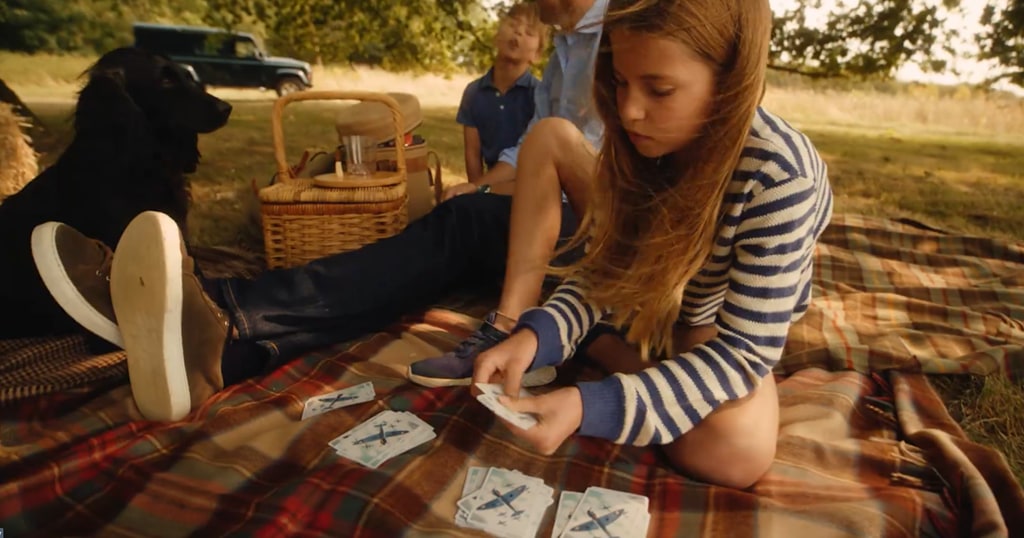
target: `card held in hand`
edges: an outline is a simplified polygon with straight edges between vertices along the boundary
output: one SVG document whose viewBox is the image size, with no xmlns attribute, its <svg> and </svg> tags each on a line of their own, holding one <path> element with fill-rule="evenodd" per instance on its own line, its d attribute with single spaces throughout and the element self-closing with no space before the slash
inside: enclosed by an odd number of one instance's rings
<svg viewBox="0 0 1024 538">
<path fill-rule="evenodd" d="M 476 397 L 481 403 L 493 411 L 496 415 L 505 420 L 522 429 L 529 429 L 537 424 L 536 418 L 532 414 L 512 411 L 498 401 L 498 397 L 504 394 L 503 386 L 499 384 L 491 384 L 477 383 L 476 386 L 483 392 Z M 521 388 L 519 396 L 521 398 L 533 396 L 527 391 Z"/>
<path fill-rule="evenodd" d="M 376 397 L 372 382 L 365 382 L 354 386 L 310 398 L 305 402 L 301 420 L 320 415 L 334 409 L 371 401 Z"/>
</svg>

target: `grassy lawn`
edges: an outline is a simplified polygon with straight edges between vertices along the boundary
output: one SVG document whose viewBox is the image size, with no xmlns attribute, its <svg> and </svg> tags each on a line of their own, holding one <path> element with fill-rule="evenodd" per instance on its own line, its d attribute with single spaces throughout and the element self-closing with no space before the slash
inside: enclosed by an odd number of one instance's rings
<svg viewBox="0 0 1024 538">
<path fill-rule="evenodd" d="M 1024 101 L 973 95 L 967 96 L 830 94 L 804 89 L 770 89 L 766 104 L 809 134 L 828 163 L 838 211 L 886 217 L 910 217 L 939 228 L 1024 241 Z M 235 108 L 228 126 L 201 139 L 203 162 L 192 180 L 194 203 L 191 219 L 191 239 L 198 244 L 244 246 L 261 252 L 262 242 L 253 187 L 268 185 L 275 168 L 269 126 L 272 94 L 253 92 L 224 92 Z M 1024 481 L 1024 385 L 996 377 L 978 378 L 958 377 L 932 377 L 953 415 L 972 439 L 998 448 L 1007 456 L 1019 480 Z M 340 105 L 331 103 L 298 103 L 285 112 L 286 149 L 290 163 L 296 161 L 304 148 L 333 146 L 336 142 L 332 120 Z M 462 131 L 454 122 L 458 91 L 453 102 L 424 104 L 424 124 L 419 130 L 444 161 L 446 184 L 462 180 Z M 34 69 L 32 76 L 8 81 L 52 130 L 66 133 L 72 104 L 68 81 L 54 83 Z M 15 60 L 0 54 L 0 71 L 8 71 Z M 62 73 L 81 72 L 58 61 L 53 69 Z M 339 81 L 353 78 L 337 75 Z"/>
</svg>

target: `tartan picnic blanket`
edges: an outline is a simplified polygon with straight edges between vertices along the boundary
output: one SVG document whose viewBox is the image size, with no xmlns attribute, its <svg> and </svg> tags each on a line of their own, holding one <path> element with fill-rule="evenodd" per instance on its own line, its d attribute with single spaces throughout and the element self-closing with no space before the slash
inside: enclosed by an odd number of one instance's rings
<svg viewBox="0 0 1024 538">
<path fill-rule="evenodd" d="M 226 388 L 178 423 L 144 422 L 135 408 L 116 352 L 108 360 L 49 372 L 51 383 L 26 392 L 23 372 L 57 354 L 87 357 L 72 337 L 61 346 L 19 340 L 0 344 L 0 524 L 10 536 L 51 535 L 159 536 L 244 534 L 266 536 L 459 536 L 476 534 L 454 526 L 455 505 L 469 466 L 507 467 L 542 479 L 557 492 L 600 486 L 649 496 L 652 517 L 648 536 L 897 536 L 1024 536 L 1024 495 L 998 452 L 967 440 L 929 384 L 925 373 L 966 373 L 1020 376 L 1024 371 L 1024 245 L 946 234 L 904 222 L 838 215 L 817 250 L 814 303 L 794 329 L 779 369 L 780 433 L 776 459 L 766 476 L 747 491 L 721 488 L 690 480 L 671 471 L 658 449 L 621 446 L 593 438 L 571 438 L 552 456 L 539 456 L 515 437 L 462 387 L 427 389 L 407 383 L 403 371 L 409 362 L 447 350 L 474 328 L 490 304 L 468 302 L 410 315 L 382 332 L 305 355 L 264 377 Z M 336 456 L 327 442 L 384 409 L 407 410 L 429 423 L 438 434 L 436 439 L 371 470 Z M 306 398 L 372 380 L 378 400 L 299 421 Z M 560 369 L 558 384 L 592 373 L 580 360 Z M 550 533 L 554 509 L 548 508 L 539 536 Z"/>
</svg>

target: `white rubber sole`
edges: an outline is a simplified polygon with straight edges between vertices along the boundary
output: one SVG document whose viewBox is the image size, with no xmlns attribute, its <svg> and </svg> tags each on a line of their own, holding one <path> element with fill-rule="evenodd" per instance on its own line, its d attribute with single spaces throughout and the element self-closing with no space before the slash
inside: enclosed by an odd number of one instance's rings
<svg viewBox="0 0 1024 538">
<path fill-rule="evenodd" d="M 124 342 L 131 388 L 136 403 L 143 416 L 149 420 L 168 421 L 177 420 L 187 415 L 191 409 L 190 393 L 185 365 L 182 335 L 182 302 L 180 232 L 175 222 L 168 216 L 158 212 L 148 211 L 136 216 L 124 231 L 115 253 L 111 274 L 111 294 Z"/>
<path fill-rule="evenodd" d="M 469 386 L 472 382 L 472 377 L 462 378 L 441 378 L 425 377 L 414 374 L 410 365 L 406 373 L 409 380 L 418 385 L 430 388 L 457 386 Z M 523 376 L 522 383 L 523 387 L 527 388 L 547 385 L 553 381 L 556 377 L 557 373 L 555 367 L 547 366 L 527 373 Z"/>
<path fill-rule="evenodd" d="M 56 242 L 56 232 L 62 224 L 57 222 L 46 222 L 35 227 L 31 235 L 31 249 L 34 262 L 44 284 L 59 306 L 74 320 L 87 330 L 113 344 L 123 348 L 123 340 L 118 325 L 97 310 L 81 295 L 68 276 L 58 254 Z"/>
</svg>

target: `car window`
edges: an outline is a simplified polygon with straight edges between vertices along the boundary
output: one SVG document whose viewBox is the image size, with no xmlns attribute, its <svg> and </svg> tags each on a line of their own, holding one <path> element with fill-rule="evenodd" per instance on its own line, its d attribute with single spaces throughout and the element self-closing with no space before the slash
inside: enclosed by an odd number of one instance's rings
<svg viewBox="0 0 1024 538">
<path fill-rule="evenodd" d="M 201 40 L 196 43 L 196 54 L 204 56 L 233 56 L 232 44 L 227 34 L 209 34 L 204 36 Z"/>
<path fill-rule="evenodd" d="M 234 41 L 234 56 L 238 58 L 254 58 L 258 57 L 258 47 L 252 40 L 241 38 Z"/>
</svg>

